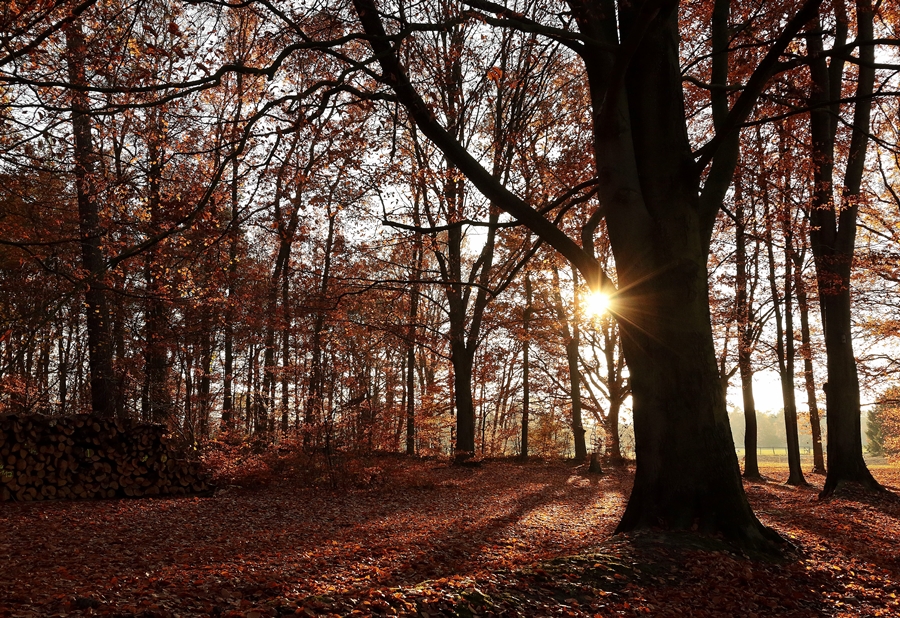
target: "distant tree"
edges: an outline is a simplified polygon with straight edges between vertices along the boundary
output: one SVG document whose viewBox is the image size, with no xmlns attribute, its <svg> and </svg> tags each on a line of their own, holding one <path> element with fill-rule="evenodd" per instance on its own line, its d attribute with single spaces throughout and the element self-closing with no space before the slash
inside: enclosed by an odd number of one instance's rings
<svg viewBox="0 0 900 618">
<path fill-rule="evenodd" d="M 900 457 L 900 387 L 894 386 L 885 391 L 880 398 L 880 402 L 869 410 L 867 417 L 866 432 L 868 440 L 868 451 L 873 455 L 894 458 Z"/>
<path fill-rule="evenodd" d="M 881 404 L 870 409 L 867 414 L 866 432 L 867 442 L 867 450 L 871 455 L 878 456 L 885 456 L 884 409 Z"/>
</svg>

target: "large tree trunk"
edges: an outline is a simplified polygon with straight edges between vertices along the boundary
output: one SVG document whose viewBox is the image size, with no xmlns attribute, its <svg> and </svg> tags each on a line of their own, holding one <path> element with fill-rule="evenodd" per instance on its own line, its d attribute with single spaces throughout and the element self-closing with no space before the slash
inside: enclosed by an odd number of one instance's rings
<svg viewBox="0 0 900 618">
<path fill-rule="evenodd" d="M 451 342 L 451 357 L 453 368 L 453 383 L 455 408 L 457 417 L 456 424 L 456 441 L 454 449 L 456 458 L 461 460 L 474 456 L 475 452 L 475 408 L 472 393 L 472 375 L 474 364 L 474 350 L 470 353 L 463 342 L 457 340 Z"/>
<path fill-rule="evenodd" d="M 617 531 L 660 526 L 678 529 L 696 528 L 710 532 L 717 531 L 752 544 L 762 545 L 774 536 L 756 520 L 744 495 L 726 411 L 724 394 L 719 383 L 708 309 L 705 255 L 698 255 L 690 262 L 681 256 L 659 255 L 659 277 L 651 284 L 628 280 L 621 287 L 620 302 L 640 302 L 644 319 L 622 323 L 626 358 L 631 372 L 637 464 L 633 492 Z M 679 265 L 668 269 L 663 266 L 666 262 Z"/>
<path fill-rule="evenodd" d="M 862 448 L 859 386 L 856 361 L 853 351 L 851 335 L 850 295 L 848 287 L 838 292 L 830 288 L 827 294 L 821 292 L 824 286 L 827 290 L 832 285 L 820 283 L 820 302 L 825 333 L 828 381 L 824 386 L 826 400 L 828 440 L 826 482 L 822 492 L 823 496 L 829 495 L 844 482 L 858 482 L 871 489 L 880 489 L 880 485 L 872 476 L 865 463 Z M 821 278 L 833 276 L 838 280 L 849 281 L 849 273 L 844 274 L 831 272 L 830 265 L 822 264 L 819 270 Z"/>
<path fill-rule="evenodd" d="M 836 57 L 828 67 L 823 54 L 810 64 L 813 87 L 810 118 L 815 182 L 814 200 L 810 213 L 810 245 L 814 256 L 826 350 L 827 382 L 825 387 L 828 437 L 827 474 L 822 496 L 828 496 L 845 482 L 857 482 L 871 489 L 882 489 L 865 464 L 862 451 L 859 382 L 852 344 L 850 280 L 855 243 L 858 204 L 867 148 L 875 74 L 874 63 L 874 45 L 859 45 L 860 64 L 856 92 L 852 135 L 844 175 L 843 194 L 838 205 L 834 195 L 835 136 L 839 109 L 836 101 L 841 97 L 842 63 Z M 857 38 L 861 41 L 873 41 L 873 8 L 870 0 L 856 0 Z M 816 27 L 808 38 L 809 50 L 814 53 L 822 50 L 821 30 Z"/>
<path fill-rule="evenodd" d="M 87 274 L 85 304 L 92 411 L 102 417 L 111 418 L 117 415 L 119 398 L 113 368 L 113 353 L 110 329 L 110 315 L 106 294 L 106 267 L 101 248 L 103 234 L 97 201 L 96 160 L 91 132 L 91 118 L 87 93 L 73 90 L 71 94 L 72 104 L 72 122 L 74 137 L 74 163 L 81 244 L 82 267 Z M 76 20 L 65 28 L 66 42 L 66 59 L 70 83 L 80 86 L 86 85 L 85 58 L 88 48 L 80 23 Z"/>
<path fill-rule="evenodd" d="M 614 69 L 599 54 L 586 62 L 594 104 L 595 153 L 601 200 L 605 205 L 608 229 L 617 267 L 619 291 L 615 304 L 623 337 L 623 347 L 631 376 L 637 466 L 632 494 L 617 531 L 657 527 L 718 532 L 744 545 L 768 549 L 778 535 L 761 525 L 752 512 L 743 490 L 715 355 L 709 309 L 707 259 L 714 220 L 732 176 L 736 154 L 727 152 L 713 162 L 702 194 L 699 188 L 685 126 L 678 48 L 677 10 L 670 5 L 653 20 L 630 61 L 621 90 L 596 87 L 615 77 Z M 626 26 L 642 19 L 630 7 L 620 18 Z M 583 15 L 578 18 L 589 25 L 592 15 Z"/>
</svg>

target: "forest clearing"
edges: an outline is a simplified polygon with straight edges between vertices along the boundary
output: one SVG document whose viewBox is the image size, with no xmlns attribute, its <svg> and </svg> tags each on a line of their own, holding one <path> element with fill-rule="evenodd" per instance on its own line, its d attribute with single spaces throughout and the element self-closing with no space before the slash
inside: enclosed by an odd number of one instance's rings
<svg viewBox="0 0 900 618">
<path fill-rule="evenodd" d="M 0 513 L 0 584 L 7 593 L 0 603 L 1 616 L 233 616 L 238 617 L 384 615 L 435 616 L 900 616 L 900 558 L 895 547 L 900 528 L 900 503 L 888 497 L 859 495 L 817 500 L 823 477 L 810 475 L 811 487 L 783 486 L 787 468 L 761 462 L 770 482 L 744 484 L 758 518 L 797 547 L 782 561 L 752 560 L 692 535 L 662 537 L 651 532 L 612 536 L 630 490 L 633 470 L 611 467 L 602 475 L 587 474 L 586 467 L 558 461 L 490 461 L 476 467 L 454 466 L 445 461 L 379 457 L 340 463 L 337 489 L 298 485 L 298 471 L 290 466 L 262 475 L 255 466 L 219 479 L 224 486 L 213 497 L 5 504 Z M 883 486 L 900 490 L 900 468 L 878 464 L 871 469 Z"/>
</svg>

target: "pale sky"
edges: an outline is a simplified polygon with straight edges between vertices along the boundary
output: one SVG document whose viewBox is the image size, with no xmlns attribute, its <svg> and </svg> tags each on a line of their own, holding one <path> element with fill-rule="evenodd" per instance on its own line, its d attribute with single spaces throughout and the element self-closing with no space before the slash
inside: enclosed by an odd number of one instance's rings
<svg viewBox="0 0 900 618">
<path fill-rule="evenodd" d="M 759 370 L 754 375 L 754 399 L 757 412 L 765 412 L 776 413 L 783 408 L 783 401 L 779 376 L 774 370 Z M 728 404 L 735 407 L 739 410 L 743 410 L 740 377 L 736 374 L 731 380 L 727 394 Z M 795 380 L 795 397 L 798 408 L 806 406 L 806 395 L 804 382 Z M 820 402 L 820 409 L 824 402 Z M 824 393 L 821 394 L 824 399 Z"/>
</svg>

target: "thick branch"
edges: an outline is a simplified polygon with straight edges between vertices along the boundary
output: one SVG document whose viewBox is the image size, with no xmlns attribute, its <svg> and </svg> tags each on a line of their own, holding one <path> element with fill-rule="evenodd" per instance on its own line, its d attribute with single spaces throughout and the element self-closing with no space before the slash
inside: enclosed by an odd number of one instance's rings
<svg viewBox="0 0 900 618">
<path fill-rule="evenodd" d="M 382 81 L 392 88 L 419 128 L 444 154 L 479 190 L 486 197 L 525 225 L 575 265 L 593 286 L 599 285 L 600 269 L 596 261 L 561 230 L 545 218 L 536 210 L 506 188 L 483 167 L 436 119 L 434 114 L 412 85 L 391 44 L 372 0 L 354 0 L 354 6 L 371 45 L 383 69 Z"/>
</svg>

